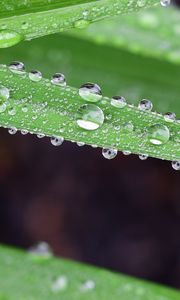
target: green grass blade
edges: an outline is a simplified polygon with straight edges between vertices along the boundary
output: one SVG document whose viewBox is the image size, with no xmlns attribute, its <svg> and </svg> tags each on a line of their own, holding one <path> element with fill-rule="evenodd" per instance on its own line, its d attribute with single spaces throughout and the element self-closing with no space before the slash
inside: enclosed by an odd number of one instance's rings
<svg viewBox="0 0 180 300">
<path fill-rule="evenodd" d="M 30 0 L 26 1 L 24 6 L 24 1 L 17 2 L 10 0 L 8 1 L 1 1 L 0 6 L 0 29 L 2 30 L 0 33 L 0 48 L 11 46 L 16 43 L 16 36 L 17 38 L 17 44 L 21 38 L 27 40 L 50 34 L 57 32 L 61 32 L 75 27 L 84 27 L 91 23 L 107 17 L 112 17 L 112 16 L 140 10 L 144 7 L 149 7 L 158 3 L 158 0 L 141 0 L 137 1 L 121 0 L 94 0 L 84 1 L 80 0 L 76 1 L 69 0 L 59 1 L 54 0 L 50 2 L 47 0 L 37 0 L 39 1 Z M 15 39 L 11 40 L 8 33 L 14 33 Z"/>
<path fill-rule="evenodd" d="M 161 60 L 168 61 L 178 64 L 180 63 L 180 10 L 174 7 L 170 7 L 163 9 L 159 7 L 143 10 L 135 14 L 124 15 L 119 18 L 114 18 L 110 20 L 105 20 L 95 24 L 90 25 L 86 30 L 76 31 L 71 31 L 72 34 L 87 40 L 104 45 L 110 45 L 119 49 L 125 49 L 131 52 L 140 54 L 144 56 L 153 57 L 157 58 Z"/>
<path fill-rule="evenodd" d="M 36 134 L 43 134 L 49 136 L 62 136 L 67 140 L 85 143 L 102 147 L 113 148 L 120 150 L 129 151 L 136 154 L 145 154 L 150 156 L 168 160 L 180 160 L 180 149 L 179 145 L 180 139 L 180 124 L 178 121 L 167 123 L 162 115 L 152 112 L 145 112 L 140 110 L 136 107 L 128 105 L 122 109 L 118 109 L 112 106 L 109 98 L 103 98 L 103 101 L 99 101 L 97 105 L 103 111 L 105 119 L 104 123 L 96 130 L 89 131 L 78 127 L 76 122 L 78 109 L 86 103 L 78 94 L 78 89 L 70 87 L 59 87 L 51 85 L 50 81 L 44 79 L 38 82 L 34 82 L 29 79 L 28 74 L 22 75 L 13 74 L 8 67 L 0 65 L 0 84 L 10 90 L 10 98 L 7 104 L 7 109 L 0 114 L 0 125 L 4 127 L 14 127 L 20 130 L 27 130 Z M 168 126 L 170 133 L 170 139 L 162 145 L 153 145 L 149 140 L 150 126 L 156 124 Z M 26 113 L 21 109 L 26 105 Z"/>
<path fill-rule="evenodd" d="M 121 299 L 126 300 L 161 300 L 179 300 L 180 296 L 179 292 L 173 289 L 158 285 L 153 284 L 142 280 L 135 279 L 131 277 L 117 274 L 108 271 L 61 259 L 55 258 L 44 259 L 40 258 L 33 259 L 33 256 L 20 250 L 10 249 L 1 245 L 0 250 L 0 300 L 19 300 L 23 299 L 30 300 L 42 300 L 50 299 L 54 300 L 58 299 L 67 300 L 97 300 L 108 300 L 110 299 L 117 300 Z M 60 285 L 54 283 L 59 279 Z"/>
<path fill-rule="evenodd" d="M 29 69 L 40 69 L 46 77 L 50 77 L 54 72 L 63 72 L 67 78 L 69 85 L 77 87 L 88 81 L 97 83 L 102 87 L 104 95 L 111 97 L 114 95 L 121 95 L 125 97 L 129 103 L 137 105 L 140 100 L 144 98 L 150 99 L 153 103 L 155 110 L 162 113 L 169 111 L 174 111 L 179 119 L 180 115 L 180 108 L 179 103 L 180 87 L 179 83 L 180 73 L 180 68 L 174 64 L 150 58 L 142 57 L 117 48 L 109 45 L 101 45 L 88 41 L 69 36 L 54 35 L 34 40 L 31 43 L 25 42 L 12 48 L 1 50 L 1 63 L 8 64 L 14 60 L 24 61 Z"/>
</svg>

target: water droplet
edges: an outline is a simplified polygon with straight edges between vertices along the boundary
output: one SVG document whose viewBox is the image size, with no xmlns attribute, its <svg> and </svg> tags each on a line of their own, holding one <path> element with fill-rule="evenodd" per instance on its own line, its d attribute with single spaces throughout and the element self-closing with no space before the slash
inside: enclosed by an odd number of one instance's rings
<svg viewBox="0 0 180 300">
<path fill-rule="evenodd" d="M 171 1 L 172 0 L 161 0 L 160 2 L 161 6 L 166 7 L 170 5 Z"/>
<path fill-rule="evenodd" d="M 95 130 L 101 126 L 103 124 L 104 120 L 104 115 L 102 110 L 97 106 L 93 104 L 83 104 L 78 110 L 76 121 L 79 127 L 80 127 L 87 130 Z"/>
<path fill-rule="evenodd" d="M 139 104 L 138 107 L 139 109 L 147 111 L 151 111 L 153 107 L 153 105 L 151 101 L 147 99 L 142 99 Z"/>
<path fill-rule="evenodd" d="M 40 139 L 45 137 L 45 134 L 39 133 L 38 135 L 37 133 L 37 138 L 41 138 Z"/>
<path fill-rule="evenodd" d="M 55 146 L 59 146 L 62 145 L 62 144 L 64 140 L 64 138 L 62 137 L 56 137 L 54 136 L 50 138 L 51 144 Z"/>
<path fill-rule="evenodd" d="M 131 152 L 126 150 L 121 152 L 125 155 L 126 155 L 126 156 L 131 154 Z"/>
<path fill-rule="evenodd" d="M 64 75 L 60 73 L 56 73 L 52 76 L 51 81 L 51 83 L 55 85 L 64 86 L 66 86 L 66 80 Z"/>
<path fill-rule="evenodd" d="M 138 0 L 137 3 L 138 6 L 140 7 L 144 7 L 146 3 L 146 0 Z"/>
<path fill-rule="evenodd" d="M 51 287 L 52 291 L 56 293 L 57 292 L 58 292 L 62 291 L 66 289 L 68 285 L 68 280 L 66 276 L 60 276 L 54 280 Z"/>
<path fill-rule="evenodd" d="M 44 242 L 40 242 L 36 244 L 36 245 L 29 248 L 28 251 L 32 258 L 36 260 L 41 260 L 39 261 L 46 259 L 44 260 L 51 258 L 53 254 L 52 250 L 48 244 L 49 243 Z"/>
<path fill-rule="evenodd" d="M 85 145 L 85 143 L 83 142 L 77 142 L 77 145 L 80 146 L 80 147 Z"/>
<path fill-rule="evenodd" d="M 33 70 L 29 72 L 29 76 L 30 80 L 31 80 L 35 82 L 37 82 L 41 80 L 42 78 L 42 73 L 40 71 L 36 70 Z"/>
<path fill-rule="evenodd" d="M 159 124 L 155 124 L 155 125 L 150 126 L 148 132 L 148 138 L 150 142 L 151 143 L 155 145 L 160 145 L 165 143 L 169 140 L 170 136 L 170 133 L 168 127 L 164 125 Z"/>
<path fill-rule="evenodd" d="M 21 109 L 22 109 L 23 112 L 27 112 L 28 111 L 28 107 L 25 103 L 25 105 L 23 105 Z"/>
<path fill-rule="evenodd" d="M 79 95 L 85 100 L 91 102 L 96 102 L 100 100 L 102 98 L 101 89 L 97 84 L 91 83 L 85 83 L 87 84 L 83 84 L 80 88 L 79 91 Z"/>
<path fill-rule="evenodd" d="M 0 101 L 0 113 L 2 113 L 6 110 L 7 106 L 5 102 Z"/>
<path fill-rule="evenodd" d="M 28 130 L 21 130 L 21 134 L 24 135 L 28 134 Z"/>
<path fill-rule="evenodd" d="M 164 114 L 164 118 L 166 122 L 171 122 L 175 121 L 176 117 L 175 113 L 171 112 L 168 112 Z"/>
<path fill-rule="evenodd" d="M 116 157 L 117 155 L 117 150 L 115 149 L 103 148 L 102 150 L 102 154 L 104 158 L 108 159 L 112 159 Z"/>
<path fill-rule="evenodd" d="M 111 100 L 111 105 L 118 108 L 122 108 L 126 106 L 127 105 L 126 100 L 124 97 L 120 96 L 113 96 Z"/>
<path fill-rule="evenodd" d="M 74 26 L 75 28 L 82 29 L 86 28 L 89 24 L 90 22 L 88 20 L 84 19 L 80 19 L 76 21 L 75 20 Z"/>
<path fill-rule="evenodd" d="M 16 134 L 17 130 L 15 127 L 12 127 L 8 129 L 9 134 L 13 135 Z"/>
<path fill-rule="evenodd" d="M 94 281 L 92 280 L 88 280 L 84 282 L 80 287 L 80 291 L 83 292 L 87 292 L 95 289 L 96 286 Z"/>
<path fill-rule="evenodd" d="M 16 113 L 16 108 L 14 107 L 10 107 L 8 110 L 8 114 L 12 116 L 14 116 Z"/>
<path fill-rule="evenodd" d="M 172 168 L 175 170 L 180 170 L 180 160 L 176 160 L 178 161 L 172 161 L 172 162 L 171 165 L 172 163 Z"/>
<path fill-rule="evenodd" d="M 144 154 L 140 154 L 139 157 L 140 160 L 146 160 L 148 157 L 148 155 Z"/>
<path fill-rule="evenodd" d="M 12 62 L 9 66 L 9 68 L 13 73 L 18 74 L 24 74 L 25 72 L 25 67 L 23 63 L 22 62 L 14 61 L 16 62 Z"/>
<path fill-rule="evenodd" d="M 3 86 L 0 86 L 0 100 L 4 101 L 8 100 L 10 96 L 10 92 L 9 89 Z"/>
<path fill-rule="evenodd" d="M 24 21 L 21 26 L 22 29 L 24 30 L 28 29 L 29 25 L 28 22 L 26 22 Z"/>
<path fill-rule="evenodd" d="M 21 41 L 23 40 L 23 36 L 20 34 L 16 32 L 7 30 L 1 30 L 0 33 L 0 48 L 5 48 L 13 46 L 17 44 Z"/>
</svg>

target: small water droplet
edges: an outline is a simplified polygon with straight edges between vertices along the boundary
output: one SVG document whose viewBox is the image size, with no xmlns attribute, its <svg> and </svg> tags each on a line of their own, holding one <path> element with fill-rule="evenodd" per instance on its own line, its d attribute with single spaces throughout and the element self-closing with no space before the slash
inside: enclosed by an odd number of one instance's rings
<svg viewBox="0 0 180 300">
<path fill-rule="evenodd" d="M 32 258 L 38 261 L 44 260 L 45 258 L 45 260 L 50 258 L 54 255 L 53 254 L 52 250 L 48 243 L 44 242 L 40 242 L 35 245 L 29 248 L 28 251 Z"/>
<path fill-rule="evenodd" d="M 101 89 L 97 84 L 91 83 L 85 83 L 87 84 L 83 84 L 80 88 L 79 91 L 79 95 L 85 100 L 91 102 L 96 102 L 100 100 L 102 98 Z"/>
<path fill-rule="evenodd" d="M 118 108 L 124 108 L 127 104 L 126 99 L 124 97 L 120 96 L 113 96 L 111 100 L 111 105 Z"/>
<path fill-rule="evenodd" d="M 5 102 L 1 101 L 0 102 L 0 113 L 2 113 L 6 110 L 7 106 Z"/>
<path fill-rule="evenodd" d="M 84 282 L 80 287 L 80 291 L 83 292 L 87 292 L 95 289 L 96 286 L 94 281 L 92 280 L 88 280 Z"/>
<path fill-rule="evenodd" d="M 172 0 L 161 0 L 160 2 L 161 6 L 166 7 L 170 5 L 171 1 Z"/>
<path fill-rule="evenodd" d="M 8 110 L 8 114 L 12 116 L 14 116 L 16 113 L 16 108 L 14 107 L 10 107 Z"/>
<path fill-rule="evenodd" d="M 64 140 L 64 138 L 62 137 L 56 137 L 54 136 L 50 138 L 51 144 L 55 146 L 59 146 L 62 145 L 62 144 Z"/>
<path fill-rule="evenodd" d="M 121 152 L 125 155 L 126 155 L 126 156 L 131 154 L 131 152 L 126 150 Z"/>
<path fill-rule="evenodd" d="M 56 73 L 52 76 L 51 81 L 51 83 L 55 85 L 64 86 L 66 86 L 66 81 L 65 76 L 61 73 Z"/>
<path fill-rule="evenodd" d="M 168 142 L 168 141 L 170 137 L 170 133 L 168 127 L 164 125 L 159 124 L 155 124 L 155 125 L 150 126 L 148 132 L 148 138 L 150 142 L 151 143 L 155 145 L 160 145 L 165 143 Z"/>
<path fill-rule="evenodd" d="M 37 133 L 37 138 L 41 138 L 40 139 L 45 137 L 45 134 L 39 133 L 38 135 Z"/>
<path fill-rule="evenodd" d="M 104 148 L 102 150 L 102 154 L 104 158 L 108 159 L 112 159 L 116 157 L 117 155 L 117 150 L 116 149 Z"/>
<path fill-rule="evenodd" d="M 42 73 L 40 71 L 36 70 L 33 70 L 29 72 L 29 76 L 30 80 L 31 80 L 35 82 L 37 82 L 41 80 L 42 78 Z"/>
<path fill-rule="evenodd" d="M 0 100 L 4 101 L 8 100 L 10 96 L 10 92 L 9 89 L 3 86 L 0 86 Z"/>
<path fill-rule="evenodd" d="M 138 0 L 137 3 L 138 6 L 140 7 L 144 7 L 146 3 L 146 0 Z"/>
<path fill-rule="evenodd" d="M 147 99 L 142 99 L 139 104 L 138 107 L 140 109 L 146 111 L 151 111 L 153 107 L 153 105 L 151 101 Z"/>
<path fill-rule="evenodd" d="M 176 117 L 175 113 L 171 112 L 168 112 L 164 114 L 164 118 L 166 122 L 171 122 L 175 121 Z"/>
<path fill-rule="evenodd" d="M 51 286 L 52 291 L 56 293 L 62 291 L 66 289 L 68 285 L 68 278 L 65 276 L 60 276 L 54 280 Z"/>
<path fill-rule="evenodd" d="M 85 145 L 85 143 L 83 142 L 77 142 L 77 145 L 80 146 L 80 147 Z"/>
<path fill-rule="evenodd" d="M 172 163 L 172 168 L 175 170 L 180 170 L 180 160 L 176 160 L 178 161 L 172 161 L 172 162 L 171 165 Z"/>
<path fill-rule="evenodd" d="M 146 160 L 148 157 L 148 155 L 144 154 L 140 154 L 139 157 L 140 160 Z"/>
<path fill-rule="evenodd" d="M 22 62 L 14 61 L 16 62 L 12 62 L 9 66 L 9 68 L 13 73 L 18 74 L 24 74 L 25 72 L 25 67 L 23 63 Z"/>
<path fill-rule="evenodd" d="M 23 40 L 23 36 L 20 34 L 16 32 L 12 31 L 5 29 L 7 30 L 1 30 L 0 33 L 0 48 L 5 48 L 13 46 L 17 44 L 21 41 Z"/>
<path fill-rule="evenodd" d="M 75 28 L 82 29 L 86 28 L 90 23 L 87 19 L 80 19 L 76 21 L 75 20 L 74 26 Z"/>
<path fill-rule="evenodd" d="M 17 130 L 15 127 L 12 127 L 8 129 L 9 134 L 13 135 L 16 134 Z"/>
<path fill-rule="evenodd" d="M 21 134 L 24 135 L 28 134 L 28 130 L 21 130 Z"/>
<path fill-rule="evenodd" d="M 93 104 L 84 104 L 78 109 L 76 121 L 79 127 L 80 127 L 87 130 L 95 130 L 101 126 L 103 124 L 104 120 L 104 115 L 102 110 L 97 106 Z"/>
<path fill-rule="evenodd" d="M 25 104 L 24 104 L 21 109 L 22 109 L 23 112 L 27 112 L 28 110 L 28 106 Z"/>
</svg>

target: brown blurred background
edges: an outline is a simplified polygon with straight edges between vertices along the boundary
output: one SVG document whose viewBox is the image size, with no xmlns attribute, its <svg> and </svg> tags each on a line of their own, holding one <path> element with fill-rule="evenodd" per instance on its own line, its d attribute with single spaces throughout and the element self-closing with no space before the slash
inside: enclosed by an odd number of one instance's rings
<svg viewBox="0 0 180 300">
<path fill-rule="evenodd" d="M 56 255 L 62 256 L 104 267 L 114 270 L 174 286 L 180 287 L 180 188 L 179 184 L 180 174 L 172 169 L 169 162 L 152 159 L 141 161 L 134 155 L 126 156 L 120 154 L 113 160 L 109 161 L 103 158 L 100 149 L 95 149 L 86 146 L 80 147 L 72 143 L 65 142 L 61 147 L 53 147 L 48 138 L 39 139 L 35 136 L 29 135 L 23 136 L 19 133 L 12 136 L 4 129 L 0 129 L 0 218 L 1 222 L 0 231 L 0 242 L 26 248 L 34 244 L 38 241 L 47 241 L 52 247 Z"/>
</svg>

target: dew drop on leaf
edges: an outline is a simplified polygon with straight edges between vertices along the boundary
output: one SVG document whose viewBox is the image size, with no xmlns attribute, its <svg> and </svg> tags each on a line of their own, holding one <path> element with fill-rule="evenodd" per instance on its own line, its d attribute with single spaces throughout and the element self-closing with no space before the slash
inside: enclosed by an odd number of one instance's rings
<svg viewBox="0 0 180 300">
<path fill-rule="evenodd" d="M 55 85 L 64 86 L 66 86 L 66 81 L 65 76 L 61 73 L 56 73 L 52 76 L 51 81 L 51 83 Z"/>
<path fill-rule="evenodd" d="M 9 89 L 3 86 L 0 86 L 0 99 L 1 101 L 5 101 L 9 99 L 10 95 L 10 93 Z"/>
<path fill-rule="evenodd" d="M 87 130 L 95 130 L 101 126 L 103 124 L 104 120 L 104 114 L 102 110 L 97 106 L 93 104 L 83 104 L 78 110 L 77 114 L 76 121 L 79 127 L 80 127 Z"/>
<path fill-rule="evenodd" d="M 53 282 L 51 286 L 51 290 L 56 293 L 62 291 L 66 289 L 68 285 L 68 278 L 66 276 L 62 275 L 62 276 L 57 277 Z"/>
<path fill-rule="evenodd" d="M 170 135 L 169 128 L 167 126 L 160 124 L 156 124 L 151 126 L 150 125 L 148 132 L 148 139 L 150 143 L 156 145 L 160 145 L 165 143 L 169 141 Z"/>
<path fill-rule="evenodd" d="M 23 63 L 21 62 L 16 61 L 12 62 L 9 66 L 9 68 L 13 73 L 17 74 L 21 74 L 20 75 L 25 73 L 25 67 Z"/>
<path fill-rule="evenodd" d="M 175 170 L 180 170 L 180 160 L 176 160 L 178 161 L 172 161 L 172 162 L 171 165 L 172 163 L 172 168 Z"/>
<path fill-rule="evenodd" d="M 139 104 L 138 107 L 140 109 L 146 111 L 151 111 L 153 107 L 152 102 L 150 100 L 146 99 L 142 99 Z"/>
<path fill-rule="evenodd" d="M 8 129 L 8 133 L 12 135 L 16 134 L 17 130 L 17 128 L 13 127 L 12 127 Z"/>
<path fill-rule="evenodd" d="M 64 138 L 62 137 L 56 137 L 54 136 L 50 138 L 51 144 L 55 146 L 59 146 L 62 145 L 62 144 L 64 140 Z"/>
<path fill-rule="evenodd" d="M 147 160 L 148 156 L 149 155 L 144 154 L 140 154 L 139 157 L 140 160 Z"/>
<path fill-rule="evenodd" d="M 104 148 L 102 150 L 102 154 L 104 158 L 109 159 L 109 160 L 115 158 L 117 155 L 117 150 L 116 149 Z"/>
<path fill-rule="evenodd" d="M 111 105 L 118 108 L 122 108 L 126 106 L 127 105 L 126 100 L 124 97 L 120 96 L 113 96 L 111 100 Z"/>
<path fill-rule="evenodd" d="M 1 30 L 0 33 L 0 48 L 5 48 L 13 46 L 17 44 L 21 41 L 23 40 L 23 35 L 20 34 L 10 30 Z"/>
<path fill-rule="evenodd" d="M 45 260 L 50 258 L 54 255 L 53 254 L 52 250 L 48 243 L 44 242 L 41 242 L 37 243 L 37 244 L 33 246 L 28 249 L 28 253 L 30 254 L 32 258 L 38 261 Z"/>
<path fill-rule="evenodd" d="M 29 77 L 31 81 L 37 82 L 41 80 L 42 78 L 42 73 L 40 71 L 36 70 L 33 70 L 29 72 Z"/>
<path fill-rule="evenodd" d="M 84 19 L 80 19 L 76 21 L 75 20 L 74 26 L 75 28 L 82 29 L 87 27 L 90 23 L 88 20 Z"/>
<path fill-rule="evenodd" d="M 161 6 L 166 7 L 170 5 L 171 1 L 172 0 L 161 0 L 160 2 Z"/>
<path fill-rule="evenodd" d="M 101 89 L 97 84 L 91 83 L 86 83 L 81 86 L 79 90 L 79 94 L 81 97 L 82 98 L 87 101 L 92 102 L 96 102 L 100 100 L 102 98 Z"/>
<path fill-rule="evenodd" d="M 175 121 L 176 117 L 175 113 L 171 112 L 168 112 L 164 114 L 164 118 L 166 122 L 171 122 Z"/>
<path fill-rule="evenodd" d="M 92 280 L 88 280 L 83 283 L 82 284 L 80 287 L 80 291 L 83 292 L 87 292 L 95 289 L 96 286 L 94 281 Z"/>
</svg>

